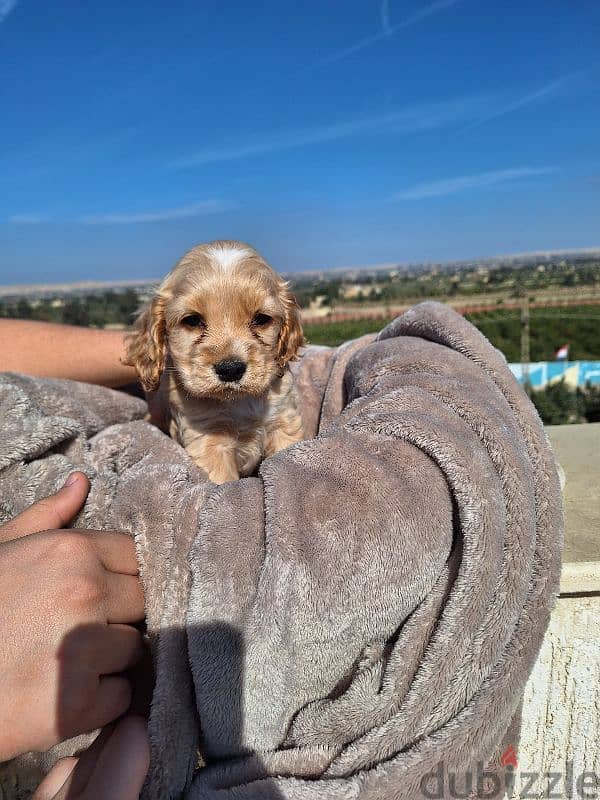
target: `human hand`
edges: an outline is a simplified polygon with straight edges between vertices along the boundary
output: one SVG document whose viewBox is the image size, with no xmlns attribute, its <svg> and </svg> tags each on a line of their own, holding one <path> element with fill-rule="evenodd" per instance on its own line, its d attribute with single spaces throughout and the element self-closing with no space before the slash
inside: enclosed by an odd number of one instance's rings
<svg viewBox="0 0 600 800">
<path fill-rule="evenodd" d="M 79 759 L 73 758 L 60 760 L 42 782 L 31 800 L 138 800 L 149 765 L 149 747 L 145 724 L 141 717 L 128 716 L 115 725 L 105 728 L 91 746 Z"/>
<path fill-rule="evenodd" d="M 135 664 L 143 653 L 141 635 L 131 624 L 144 618 L 144 601 L 133 540 L 126 533 L 62 530 L 81 508 L 89 490 L 89 482 L 83 473 L 73 473 L 57 493 L 36 503 L 0 528 L 0 585 L 3 597 L 0 606 L 0 762 L 30 750 L 45 750 L 64 739 L 105 726 L 128 709 L 131 697 L 130 681 L 120 673 Z"/>
</svg>

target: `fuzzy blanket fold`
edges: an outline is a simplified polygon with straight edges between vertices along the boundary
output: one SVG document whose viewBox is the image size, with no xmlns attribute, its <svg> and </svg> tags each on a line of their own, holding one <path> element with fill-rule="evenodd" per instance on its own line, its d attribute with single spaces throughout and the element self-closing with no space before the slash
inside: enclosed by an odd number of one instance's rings
<svg viewBox="0 0 600 800">
<path fill-rule="evenodd" d="M 470 324 L 442 304 L 424 303 L 401 315 L 376 337 L 368 336 L 334 349 L 310 347 L 295 369 L 303 416 L 311 437 L 263 462 L 258 476 L 219 486 L 210 485 L 178 445 L 141 420 L 143 402 L 96 387 L 6 375 L 0 379 L 0 515 L 7 520 L 37 498 L 54 490 L 74 466 L 88 472 L 93 488 L 77 526 L 128 530 L 135 535 L 146 593 L 148 629 L 154 646 L 156 682 L 149 724 L 153 758 L 144 796 L 149 799 L 228 800 L 396 799 L 422 797 L 421 782 L 440 761 L 450 773 L 493 760 L 512 721 L 543 636 L 558 587 L 563 526 L 559 485 L 554 460 L 538 416 L 497 350 Z"/>
</svg>

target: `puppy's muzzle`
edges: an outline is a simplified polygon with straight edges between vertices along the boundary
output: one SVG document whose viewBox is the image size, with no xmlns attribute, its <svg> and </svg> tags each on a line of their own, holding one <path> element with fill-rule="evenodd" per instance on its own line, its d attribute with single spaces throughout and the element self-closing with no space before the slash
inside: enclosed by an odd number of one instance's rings
<svg viewBox="0 0 600 800">
<path fill-rule="evenodd" d="M 238 360 L 222 360 L 214 365 L 214 369 L 219 379 L 223 382 L 236 382 L 242 378 L 246 370 L 246 363 Z"/>
</svg>

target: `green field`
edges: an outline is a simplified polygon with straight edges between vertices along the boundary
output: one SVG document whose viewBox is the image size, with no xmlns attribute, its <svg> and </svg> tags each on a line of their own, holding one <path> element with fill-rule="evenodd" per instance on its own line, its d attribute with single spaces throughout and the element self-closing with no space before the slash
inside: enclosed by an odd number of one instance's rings
<svg viewBox="0 0 600 800">
<path fill-rule="evenodd" d="M 367 333 L 378 332 L 391 320 L 382 319 L 372 320 L 364 319 L 362 320 L 351 320 L 340 322 L 309 324 L 304 325 L 305 334 L 307 341 L 311 344 L 319 345 L 336 346 L 347 340 L 359 337 Z"/>
<path fill-rule="evenodd" d="M 600 305 L 530 309 L 530 361 L 542 361 L 553 360 L 555 351 L 564 344 L 569 344 L 569 360 L 591 360 L 600 359 Z M 502 351 L 509 362 L 520 362 L 520 317 L 518 311 L 499 310 L 492 312 L 466 315 L 498 349 Z"/>
<path fill-rule="evenodd" d="M 591 360 L 600 359 L 600 305 L 583 305 L 571 307 L 530 309 L 530 352 L 532 361 L 552 360 L 556 349 L 567 342 L 570 346 L 569 360 Z M 518 310 L 499 310 L 465 315 L 493 344 L 503 352 L 509 362 L 518 362 L 520 358 L 520 318 Z M 334 346 L 350 338 L 355 338 L 364 334 L 381 330 L 389 320 L 365 320 L 312 324 L 304 326 L 309 343 Z"/>
</svg>

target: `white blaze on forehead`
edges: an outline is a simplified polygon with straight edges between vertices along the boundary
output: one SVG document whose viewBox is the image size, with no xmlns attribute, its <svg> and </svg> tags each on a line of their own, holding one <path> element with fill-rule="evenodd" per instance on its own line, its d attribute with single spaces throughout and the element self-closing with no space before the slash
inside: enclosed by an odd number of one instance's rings
<svg viewBox="0 0 600 800">
<path fill-rule="evenodd" d="M 230 247 L 220 247 L 216 246 L 208 249 L 207 253 L 218 265 L 224 271 L 228 271 L 234 266 L 242 260 L 252 255 L 251 251 L 244 248 Z"/>
</svg>

